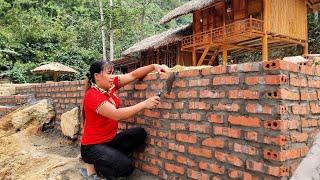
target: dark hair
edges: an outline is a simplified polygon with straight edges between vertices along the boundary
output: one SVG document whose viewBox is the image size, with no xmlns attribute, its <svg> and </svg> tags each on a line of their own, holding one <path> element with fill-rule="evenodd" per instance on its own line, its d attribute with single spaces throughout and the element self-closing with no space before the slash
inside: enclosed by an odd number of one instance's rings
<svg viewBox="0 0 320 180">
<path fill-rule="evenodd" d="M 109 61 L 105 61 L 101 60 L 103 61 L 97 61 L 93 62 L 90 66 L 89 72 L 86 74 L 87 78 L 87 81 L 85 90 L 86 90 L 93 84 L 91 83 L 96 83 L 94 78 L 94 74 L 96 73 L 100 73 L 101 72 L 106 68 L 114 69 L 113 68 L 113 63 Z"/>
<path fill-rule="evenodd" d="M 84 81 L 88 81 L 86 82 L 85 83 L 85 91 L 86 91 L 91 87 L 92 83 L 95 83 L 94 74 L 102 72 L 105 68 L 108 68 L 113 69 L 113 63 L 109 61 L 105 61 L 101 60 L 102 61 L 97 61 L 93 62 L 90 66 L 89 72 L 86 75 L 87 79 Z M 84 106 L 82 106 L 82 111 L 83 121 L 82 126 L 84 126 L 85 117 Z"/>
</svg>

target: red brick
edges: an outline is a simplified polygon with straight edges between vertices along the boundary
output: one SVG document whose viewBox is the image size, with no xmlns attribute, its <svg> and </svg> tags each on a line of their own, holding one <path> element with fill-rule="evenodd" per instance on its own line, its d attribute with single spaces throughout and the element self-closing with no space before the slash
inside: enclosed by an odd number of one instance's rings
<svg viewBox="0 0 320 180">
<path fill-rule="evenodd" d="M 155 148 L 150 147 L 146 147 L 145 152 L 152 155 L 156 155 L 156 153 Z"/>
<path fill-rule="evenodd" d="M 266 105 L 256 104 L 255 104 L 250 103 L 246 105 L 246 111 L 250 113 L 255 113 L 270 114 L 272 113 L 272 109 L 271 107 Z"/>
<path fill-rule="evenodd" d="M 224 91 L 216 92 L 217 91 L 213 92 L 209 90 L 201 90 L 200 93 L 199 97 L 202 98 L 211 98 L 216 99 L 223 98 L 225 97 L 225 93 Z"/>
<path fill-rule="evenodd" d="M 214 136 L 215 135 L 219 135 L 235 138 L 240 138 L 241 134 L 241 131 L 238 129 L 234 129 L 226 127 L 221 127 L 215 126 L 217 127 L 213 127 Z"/>
<path fill-rule="evenodd" d="M 318 92 L 300 92 L 301 96 L 301 100 L 305 100 L 309 101 L 318 100 L 317 93 Z"/>
<path fill-rule="evenodd" d="M 197 137 L 194 135 L 190 135 L 179 133 L 177 133 L 176 136 L 176 140 L 178 141 L 190 143 L 196 143 L 197 141 Z"/>
<path fill-rule="evenodd" d="M 206 174 L 202 172 L 197 171 L 190 169 L 188 169 L 187 172 L 188 177 L 193 178 L 191 179 L 202 180 L 209 180 L 209 175 Z"/>
<path fill-rule="evenodd" d="M 318 103 L 316 102 L 310 102 L 310 107 L 312 115 L 313 114 L 320 114 L 320 107 Z"/>
<path fill-rule="evenodd" d="M 189 147 L 188 149 L 188 153 L 190 153 L 190 154 L 203 157 L 210 158 L 212 157 L 212 151 L 210 149 L 200 148 L 193 147 Z"/>
<path fill-rule="evenodd" d="M 206 161 L 200 161 L 199 164 L 199 168 L 205 170 L 207 170 L 214 173 L 220 174 L 224 174 L 225 170 L 226 169 L 222 166 L 217 165 L 217 164 L 205 162 Z"/>
<path fill-rule="evenodd" d="M 195 90 L 189 90 L 185 91 L 182 91 L 178 92 L 178 98 L 196 98 L 197 96 L 197 91 Z"/>
<path fill-rule="evenodd" d="M 185 102 L 175 102 L 173 106 L 174 106 L 174 109 L 183 109 L 184 103 Z"/>
<path fill-rule="evenodd" d="M 287 139 L 284 135 L 281 135 L 277 136 L 264 136 L 263 141 L 263 143 L 270 144 L 274 145 L 283 146 L 287 144 Z"/>
<path fill-rule="evenodd" d="M 289 82 L 289 80 L 288 76 L 284 75 L 267 75 L 263 78 L 265 79 L 265 84 L 272 85 L 276 85 L 285 84 Z"/>
<path fill-rule="evenodd" d="M 162 112 L 162 117 L 165 119 L 179 119 L 179 113 L 172 113 L 166 112 Z"/>
<path fill-rule="evenodd" d="M 184 167 L 175 165 L 169 163 L 165 163 L 165 169 L 170 172 L 173 173 L 184 174 L 185 172 L 185 171 Z"/>
<path fill-rule="evenodd" d="M 164 87 L 163 83 L 158 83 L 160 84 L 156 83 L 152 83 L 151 85 L 151 89 L 154 90 L 160 90 L 164 88 Z"/>
<path fill-rule="evenodd" d="M 135 89 L 138 90 L 144 90 L 149 86 L 146 84 L 135 84 Z"/>
<path fill-rule="evenodd" d="M 141 169 L 144 171 L 154 175 L 158 175 L 159 173 L 159 168 L 155 167 L 157 166 L 152 166 L 149 164 L 144 164 L 144 162 L 141 166 Z"/>
<path fill-rule="evenodd" d="M 169 152 L 162 152 L 164 151 L 160 152 L 160 157 L 165 159 L 172 160 L 174 159 L 174 157 L 173 153 Z"/>
<path fill-rule="evenodd" d="M 315 66 L 305 65 L 300 65 L 300 73 L 310 75 L 314 75 L 315 73 Z"/>
<path fill-rule="evenodd" d="M 233 144 L 233 148 L 232 150 L 236 152 L 243 153 L 251 155 L 257 155 L 258 153 L 258 152 L 257 148 L 256 148 L 252 146 L 240 144 L 239 143 L 235 143 Z"/>
<path fill-rule="evenodd" d="M 161 101 L 160 100 L 160 104 L 156 107 L 162 109 L 172 109 L 172 104 L 170 103 L 165 102 Z"/>
<path fill-rule="evenodd" d="M 183 113 L 182 115 L 181 113 L 181 119 L 187 120 L 200 121 L 201 119 L 201 115 L 198 113 L 189 113 L 191 114 L 187 113 Z"/>
<path fill-rule="evenodd" d="M 260 124 L 261 122 L 259 118 L 253 117 L 236 116 L 229 115 L 228 122 L 234 125 L 246 126 L 251 127 L 260 127 Z"/>
<path fill-rule="evenodd" d="M 209 133 L 210 128 L 211 127 L 205 124 L 201 125 L 203 124 L 189 124 L 189 131 L 197 132 L 202 133 Z"/>
<path fill-rule="evenodd" d="M 308 134 L 306 133 L 301 133 L 295 132 L 297 133 L 291 132 L 290 134 L 291 142 L 306 142 L 308 139 Z"/>
<path fill-rule="evenodd" d="M 308 87 L 311 88 L 320 88 L 320 80 L 308 79 Z"/>
<path fill-rule="evenodd" d="M 210 68 L 202 69 L 202 75 L 206 75 L 217 74 L 223 74 L 227 72 L 227 67 L 225 66 L 219 65 L 221 66 L 215 66 Z"/>
<path fill-rule="evenodd" d="M 169 143 L 168 146 L 169 149 L 183 153 L 185 152 L 185 146 L 184 145 L 180 145 L 176 143 Z"/>
<path fill-rule="evenodd" d="M 298 129 L 300 126 L 300 122 L 296 120 L 266 120 L 268 121 L 264 121 L 264 127 L 268 129 L 277 130 L 283 130 Z"/>
<path fill-rule="evenodd" d="M 175 139 L 175 136 L 173 132 L 167 131 L 158 131 L 158 136 L 162 138 L 173 139 Z"/>
<path fill-rule="evenodd" d="M 309 114 L 310 111 L 309 106 L 301 104 L 296 104 L 292 106 L 292 113 L 298 115 L 304 115 Z"/>
<path fill-rule="evenodd" d="M 225 145 L 225 139 L 219 138 L 208 138 L 202 141 L 202 145 L 210 147 L 219 148 L 223 148 Z"/>
<path fill-rule="evenodd" d="M 210 104 L 208 104 L 204 102 L 189 102 L 189 109 L 193 109 L 206 110 L 210 109 Z"/>
<path fill-rule="evenodd" d="M 250 76 L 245 78 L 245 83 L 248 85 L 252 85 L 261 84 L 259 83 L 263 82 L 263 80 L 261 76 Z"/>
<path fill-rule="evenodd" d="M 268 71 L 271 70 L 284 70 L 292 72 L 299 72 L 299 65 L 291 62 L 280 60 L 272 60 L 274 61 L 269 61 L 263 62 L 263 66 L 264 70 Z"/>
<path fill-rule="evenodd" d="M 180 71 L 178 75 L 180 76 L 178 77 L 192 77 L 200 75 L 200 71 L 197 69 L 193 70 Z"/>
<path fill-rule="evenodd" d="M 289 176 L 289 168 L 285 167 L 281 167 L 283 166 L 279 167 L 267 166 L 267 173 L 274 176 L 279 177 L 285 177 Z"/>
<path fill-rule="evenodd" d="M 218 151 L 215 151 L 215 158 L 219 161 L 224 162 L 237 166 L 242 167 L 244 164 L 244 162 L 239 158 L 235 156 L 230 155 L 230 154 L 223 153 Z"/>
<path fill-rule="evenodd" d="M 302 77 L 294 76 L 290 76 L 290 85 L 292 86 L 303 87 L 307 87 L 307 82 L 306 78 Z"/>
<path fill-rule="evenodd" d="M 252 131 L 248 131 L 244 133 L 244 137 L 246 140 L 253 141 L 258 141 L 258 132 Z"/>
<path fill-rule="evenodd" d="M 186 130 L 186 125 L 182 123 L 171 123 L 170 125 L 170 129 L 173 130 Z"/>
<path fill-rule="evenodd" d="M 260 178 L 256 176 L 254 176 L 247 172 L 237 170 L 231 169 L 228 174 L 230 178 L 238 179 L 251 180 L 259 180 Z"/>
<path fill-rule="evenodd" d="M 208 121 L 211 122 L 220 124 L 224 123 L 223 120 L 223 115 L 215 114 L 209 114 L 208 117 Z"/>
<path fill-rule="evenodd" d="M 149 110 L 145 110 L 144 113 L 144 115 L 148 117 L 159 118 L 160 116 L 160 112 L 153 111 Z"/>
<path fill-rule="evenodd" d="M 187 165 L 192 167 L 196 166 L 196 164 L 194 160 L 187 158 L 184 156 L 179 155 L 176 157 L 176 161 L 179 163 Z"/>
<path fill-rule="evenodd" d="M 186 87 L 187 85 L 187 81 L 183 80 L 178 80 L 173 82 L 173 87 Z"/>
<path fill-rule="evenodd" d="M 246 163 L 246 168 L 253 171 L 260 172 L 264 172 L 263 167 L 264 169 L 264 167 L 263 163 L 254 161 L 252 160 L 247 160 Z"/>
<path fill-rule="evenodd" d="M 205 79 L 201 78 L 199 79 L 189 80 L 189 85 L 190 87 L 201 86 L 208 86 L 210 84 L 210 80 L 209 79 Z"/>
<path fill-rule="evenodd" d="M 229 98 L 232 99 L 259 99 L 260 95 L 259 92 L 255 91 L 247 90 L 230 90 L 229 93 Z"/>
<path fill-rule="evenodd" d="M 317 127 L 318 125 L 318 120 L 314 119 L 308 119 L 310 120 L 302 119 L 301 122 L 301 127 L 305 128 L 308 127 Z"/>
<path fill-rule="evenodd" d="M 266 97 L 274 99 L 278 99 L 291 100 L 300 100 L 300 94 L 296 92 L 289 91 L 285 89 L 279 89 L 281 90 L 273 91 L 267 91 L 266 93 Z"/>
<path fill-rule="evenodd" d="M 213 106 L 213 109 L 216 111 L 224 111 L 235 112 L 239 111 L 240 107 L 239 105 L 235 103 L 229 104 L 222 103 L 218 103 L 218 104 Z"/>
<path fill-rule="evenodd" d="M 214 77 L 213 80 L 213 85 L 230 85 L 239 84 L 239 77 L 233 76 L 223 76 L 219 77 Z"/>
</svg>

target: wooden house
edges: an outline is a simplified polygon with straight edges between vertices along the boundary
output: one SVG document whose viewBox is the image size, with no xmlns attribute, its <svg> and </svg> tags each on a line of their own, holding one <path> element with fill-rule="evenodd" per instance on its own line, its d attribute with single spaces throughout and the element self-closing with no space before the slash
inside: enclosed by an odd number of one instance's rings
<svg viewBox="0 0 320 180">
<path fill-rule="evenodd" d="M 320 0 L 193 0 L 168 13 L 165 17 L 162 18 L 160 23 L 166 23 L 173 19 L 186 14 L 193 13 L 193 34 L 182 39 L 181 50 L 192 53 L 192 65 L 213 64 L 217 58 L 218 54 L 222 54 L 223 63 L 225 66 L 230 55 L 235 58 L 240 54 L 251 51 L 261 51 L 263 61 L 268 60 L 268 51 L 269 49 L 300 45 L 304 47 L 304 53 L 308 55 L 308 39 L 307 14 L 309 10 L 315 10 L 319 9 L 319 4 Z"/>
<path fill-rule="evenodd" d="M 131 47 L 126 50 L 122 53 L 123 59 L 127 59 L 127 61 L 130 61 L 130 56 L 139 58 L 139 63 L 135 67 L 145 66 L 151 64 L 164 64 L 169 67 L 173 67 L 176 65 L 183 65 L 188 66 L 192 65 L 192 56 L 191 52 L 181 51 L 181 42 L 184 37 L 192 34 L 192 25 L 187 25 L 185 26 L 174 29 L 171 29 L 156 35 L 147 38 L 135 44 Z M 121 66 L 121 64 L 126 64 L 124 60 L 122 63 L 118 60 L 120 62 L 114 61 L 116 69 Z M 126 66 L 122 66 L 122 69 L 127 68 Z"/>
</svg>

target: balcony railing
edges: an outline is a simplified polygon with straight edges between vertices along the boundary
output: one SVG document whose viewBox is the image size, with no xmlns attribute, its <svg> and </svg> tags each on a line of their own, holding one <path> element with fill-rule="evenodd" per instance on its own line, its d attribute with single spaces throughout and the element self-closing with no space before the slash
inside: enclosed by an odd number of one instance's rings
<svg viewBox="0 0 320 180">
<path fill-rule="evenodd" d="M 246 33 L 251 32 L 263 33 L 263 21 L 258 19 L 250 18 L 248 19 L 242 20 L 217 28 L 207 31 L 185 37 L 182 41 L 182 48 L 188 48 L 198 46 L 202 46 L 207 44 L 211 44 L 211 43 L 223 41 L 224 39 L 239 35 Z"/>
</svg>

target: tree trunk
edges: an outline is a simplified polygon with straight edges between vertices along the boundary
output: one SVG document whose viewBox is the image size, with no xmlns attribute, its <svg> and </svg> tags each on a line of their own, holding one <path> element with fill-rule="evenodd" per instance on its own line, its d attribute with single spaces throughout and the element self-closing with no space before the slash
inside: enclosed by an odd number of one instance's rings
<svg viewBox="0 0 320 180">
<path fill-rule="evenodd" d="M 103 8 L 103 4 L 102 0 L 99 0 L 100 13 L 101 25 L 101 34 L 102 38 L 103 54 L 103 60 L 107 61 L 105 60 L 107 60 L 106 51 L 106 37 L 105 32 L 104 19 Z"/>
<path fill-rule="evenodd" d="M 110 19 L 109 23 L 110 27 L 110 61 L 113 61 L 114 59 L 114 43 L 113 41 L 114 37 L 114 33 L 112 25 L 112 13 L 110 13 Z M 113 7 L 113 0 L 110 0 L 110 8 L 112 11 Z"/>
</svg>

